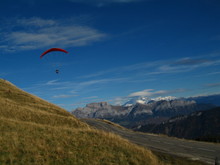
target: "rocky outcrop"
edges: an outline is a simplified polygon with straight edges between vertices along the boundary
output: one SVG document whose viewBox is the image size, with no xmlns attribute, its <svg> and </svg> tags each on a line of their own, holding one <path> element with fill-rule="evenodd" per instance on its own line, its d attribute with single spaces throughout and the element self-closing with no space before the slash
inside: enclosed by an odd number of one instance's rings
<svg viewBox="0 0 220 165">
<path fill-rule="evenodd" d="M 86 105 L 86 107 L 82 108 L 78 108 L 71 112 L 77 117 L 80 118 L 94 118 L 105 119 L 112 120 L 125 117 L 128 113 L 129 115 L 130 108 L 128 107 L 119 106 L 115 106 L 111 105 L 106 102 L 102 102 L 98 103 L 91 103 Z"/>
</svg>

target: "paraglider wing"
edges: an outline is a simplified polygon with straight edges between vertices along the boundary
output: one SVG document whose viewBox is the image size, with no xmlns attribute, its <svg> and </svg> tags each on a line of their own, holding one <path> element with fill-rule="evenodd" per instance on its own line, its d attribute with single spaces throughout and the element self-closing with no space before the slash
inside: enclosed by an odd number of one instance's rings
<svg viewBox="0 0 220 165">
<path fill-rule="evenodd" d="M 51 48 L 47 50 L 41 54 L 40 58 L 41 58 L 45 55 L 50 52 L 56 51 L 60 51 L 65 53 L 69 53 L 65 50 L 60 48 Z"/>
</svg>

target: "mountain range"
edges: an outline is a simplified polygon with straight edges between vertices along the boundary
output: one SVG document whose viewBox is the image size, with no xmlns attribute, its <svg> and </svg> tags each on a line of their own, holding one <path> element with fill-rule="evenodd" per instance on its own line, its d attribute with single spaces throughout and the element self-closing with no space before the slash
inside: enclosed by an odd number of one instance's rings
<svg viewBox="0 0 220 165">
<path fill-rule="evenodd" d="M 172 96 L 159 97 L 153 98 L 137 96 L 131 97 L 128 101 L 123 104 L 123 106 L 131 106 L 137 103 L 146 104 L 147 104 L 154 101 L 161 101 L 166 100 L 164 101 L 179 100 L 183 100 L 194 101 L 199 104 L 210 104 L 218 106 L 220 106 L 220 94 L 214 94 L 212 95 L 205 95 L 189 97 L 181 97 L 179 98 Z"/>
<path fill-rule="evenodd" d="M 197 101 L 190 98 L 184 98 L 178 99 L 173 97 L 169 97 L 157 99 L 150 99 L 141 97 L 143 98 L 134 98 L 130 101 L 121 106 L 110 105 L 106 102 L 94 103 L 88 104 L 83 108 L 78 108 L 72 111 L 72 114 L 79 118 L 93 118 L 106 119 L 119 124 L 126 127 L 131 128 L 139 125 L 146 124 L 158 124 L 163 122 L 167 120 L 172 117 L 180 115 L 186 115 L 196 111 L 211 109 L 217 105 L 212 104 L 212 102 L 208 103 L 209 102 L 203 103 L 197 103 Z M 213 95 L 209 97 L 214 97 Z M 198 99 L 200 98 L 195 98 Z"/>
<path fill-rule="evenodd" d="M 160 101 L 164 100 L 169 101 L 177 99 L 177 98 L 172 96 L 160 97 L 153 98 L 145 97 L 138 96 L 133 96 L 135 97 L 131 97 L 129 100 L 129 101 L 126 102 L 122 105 L 125 106 L 131 106 L 137 103 L 144 104 L 146 104 L 153 101 Z"/>
<path fill-rule="evenodd" d="M 161 134 L 165 134 L 169 136 L 172 136 L 180 138 L 199 140 L 205 141 L 220 142 L 220 107 L 218 107 L 205 111 L 200 111 L 194 112 L 188 115 L 184 115 L 175 117 L 168 120 L 167 121 L 160 124 L 151 124 L 143 125 L 139 127 L 137 127 L 136 131 L 147 132 Z"/>
<path fill-rule="evenodd" d="M 220 107 L 220 94 L 216 95 L 202 96 L 185 98 L 165 97 L 160 97 L 152 99 L 145 97 L 135 97 L 130 100 L 121 106 L 117 106 L 111 105 L 106 102 L 94 103 L 88 104 L 83 108 L 78 108 L 71 112 L 77 117 L 80 118 L 93 118 L 106 119 L 136 131 L 147 132 L 159 134 L 165 134 L 169 136 L 174 136 L 180 138 L 199 140 L 205 141 L 220 142 Z"/>
</svg>

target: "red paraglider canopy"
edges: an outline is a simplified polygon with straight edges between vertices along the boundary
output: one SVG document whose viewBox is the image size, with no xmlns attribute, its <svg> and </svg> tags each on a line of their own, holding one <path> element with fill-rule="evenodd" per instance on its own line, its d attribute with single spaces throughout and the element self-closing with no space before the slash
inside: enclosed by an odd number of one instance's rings
<svg viewBox="0 0 220 165">
<path fill-rule="evenodd" d="M 41 54 L 40 58 L 41 58 L 48 53 L 54 51 L 60 51 L 65 53 L 69 53 L 65 50 L 60 48 L 51 48 L 47 50 Z"/>
</svg>

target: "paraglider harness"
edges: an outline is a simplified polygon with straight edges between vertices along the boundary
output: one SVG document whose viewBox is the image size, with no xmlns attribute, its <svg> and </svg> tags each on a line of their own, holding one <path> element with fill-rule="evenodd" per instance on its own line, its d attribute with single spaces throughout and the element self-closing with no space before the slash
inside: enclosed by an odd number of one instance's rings
<svg viewBox="0 0 220 165">
<path fill-rule="evenodd" d="M 47 54 L 48 53 L 55 51 L 60 51 L 65 53 L 69 53 L 65 50 L 60 48 L 51 48 L 47 50 L 41 54 L 40 58 L 41 58 Z M 55 71 L 56 74 L 59 74 L 59 70 L 57 68 Z"/>
</svg>

